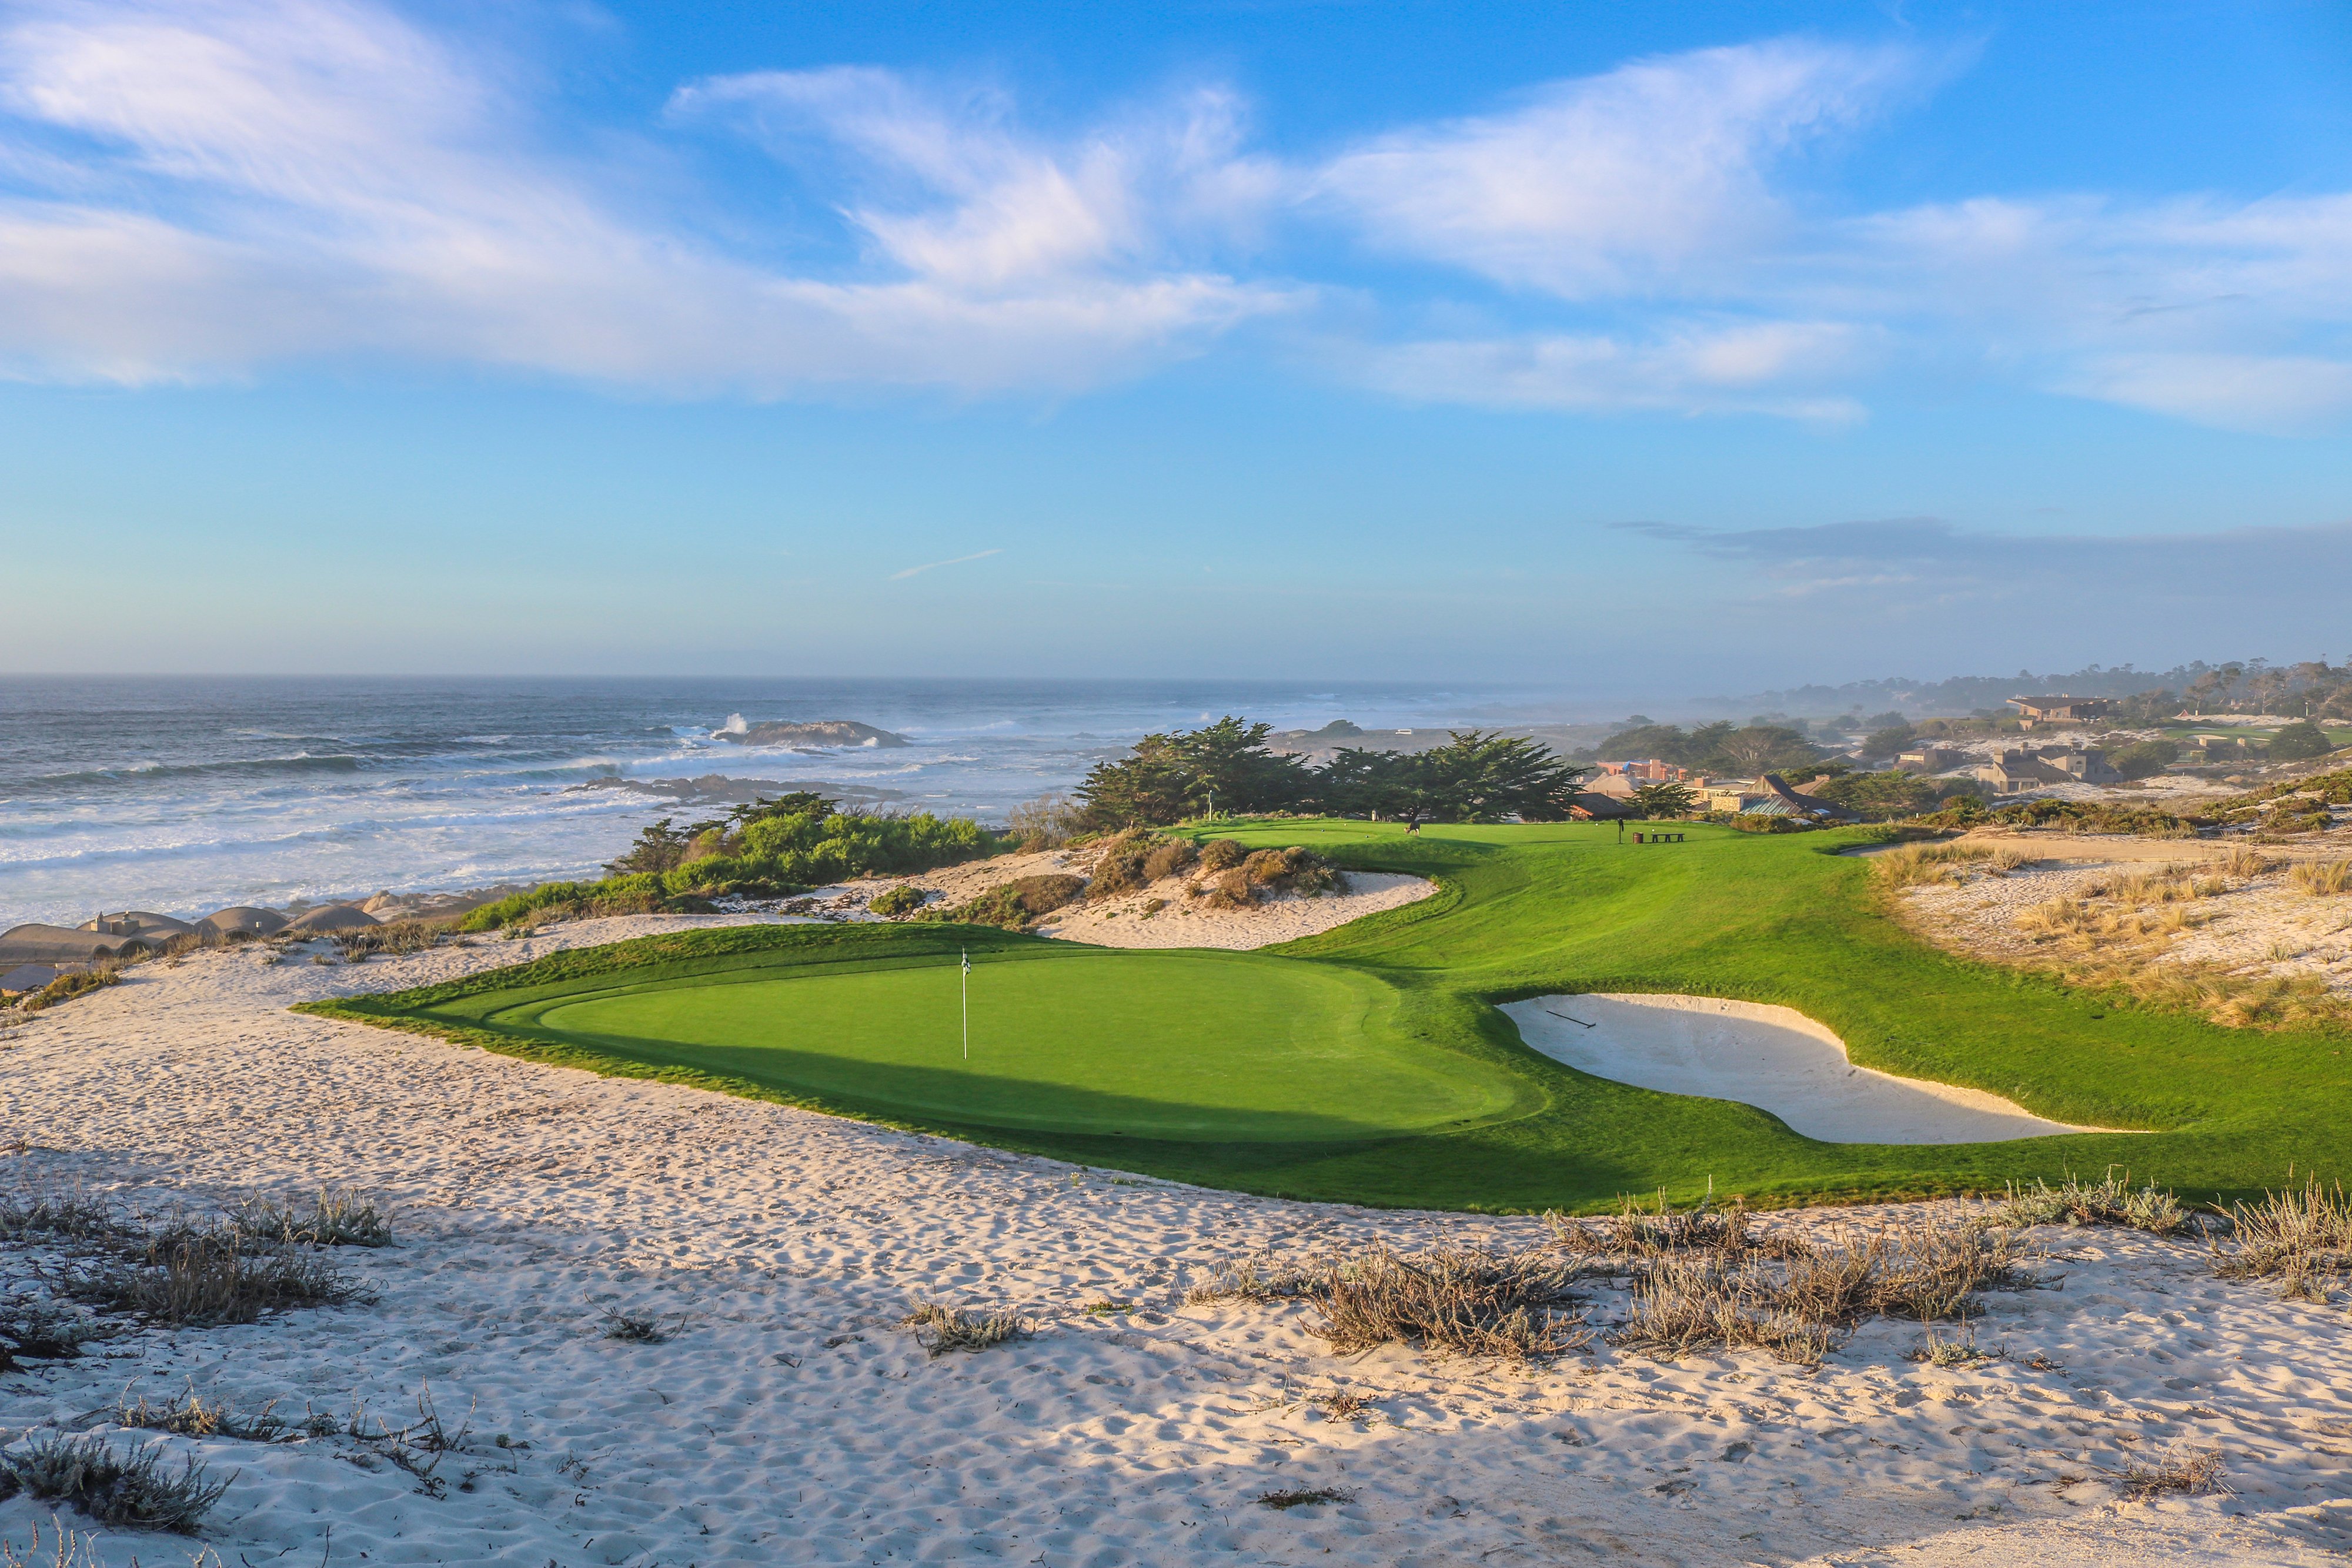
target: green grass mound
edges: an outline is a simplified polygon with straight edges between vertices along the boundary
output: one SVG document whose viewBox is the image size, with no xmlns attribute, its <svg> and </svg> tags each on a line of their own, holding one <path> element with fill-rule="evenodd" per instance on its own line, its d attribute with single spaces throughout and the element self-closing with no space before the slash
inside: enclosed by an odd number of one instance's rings
<svg viewBox="0 0 2352 1568">
<path fill-rule="evenodd" d="M 2287 1177 L 2352 1176 L 2352 1075 L 2341 1030 L 2241 1030 L 1941 954 L 1889 920 L 1862 860 L 1842 853 L 1874 830 L 1763 837 L 1696 824 L 1684 844 L 1621 846 L 1609 826 L 1425 827 L 1417 836 L 1362 822 L 1291 821 L 1218 826 L 1249 850 L 1304 845 L 1341 868 L 1434 876 L 1440 894 L 1280 948 L 1249 954 L 1104 951 L 968 925 L 740 927 L 646 938 L 406 993 L 309 1005 L 310 1010 L 422 1030 L 538 1060 L 700 1084 L 1099 1165 L 1285 1196 L 1415 1207 L 1516 1210 L 1606 1207 L 1622 1193 L 1737 1191 L 1759 1203 L 1990 1190 L 2120 1166 L 2189 1197 L 2248 1196 Z M 1575 991 L 1678 992 L 1790 1006 L 1831 1027 L 1863 1066 L 1993 1092 L 2056 1122 L 2147 1131 L 1931 1146 L 1815 1143 L 1746 1104 L 1656 1093 L 1580 1073 L 1526 1049 L 1496 1002 Z M 961 1056 L 958 953 L 973 953 L 971 1056 Z"/>
</svg>

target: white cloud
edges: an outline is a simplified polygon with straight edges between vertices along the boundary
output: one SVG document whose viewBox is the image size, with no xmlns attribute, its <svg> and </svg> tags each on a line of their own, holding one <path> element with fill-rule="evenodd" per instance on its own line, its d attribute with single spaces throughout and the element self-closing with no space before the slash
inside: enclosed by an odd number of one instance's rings
<svg viewBox="0 0 2352 1568">
<path fill-rule="evenodd" d="M 1790 215 L 1767 178 L 1774 160 L 1804 141 L 1858 120 L 1916 70 L 1908 54 L 1786 40 L 1643 60 L 1601 76 L 1550 85 L 1511 111 L 1397 131 L 1340 154 L 1322 169 L 1314 187 L 1388 249 L 1459 266 L 1504 282 L 1579 298 L 1724 280 L 1726 265 L 1766 244 L 1786 227 Z"/>
<path fill-rule="evenodd" d="M 47 168 L 51 188 L 0 200 L 0 366 L 15 375 L 135 382 L 234 374 L 284 357 L 363 352 L 472 361 L 668 390 L 775 395 L 837 384 L 1077 390 L 1187 351 L 1241 320 L 1297 305 L 1299 293 L 1164 263 L 1132 246 L 1115 177 L 1081 166 L 1072 179 L 964 148 L 965 170 L 933 169 L 968 197 L 950 218 L 872 223 L 892 268 L 844 278 L 776 273 L 624 221 L 585 172 L 536 152 L 525 111 L 493 72 L 380 8 L 330 0 L 226 0 L 192 6 L 60 5 L 27 9 L 0 37 L 0 104 L 16 116 L 19 169 Z M 884 89 L 865 130 L 878 139 L 898 110 Z M 912 149 L 926 125 L 909 111 L 903 138 Z M 887 89 L 870 74 L 848 86 Z"/>
<path fill-rule="evenodd" d="M 1660 410 L 1687 413 L 1758 413 L 1817 421 L 1843 422 L 1861 417 L 1861 408 L 1851 399 L 1822 388 L 1857 358 L 1856 330 L 1838 322 L 1768 322 L 1711 327 L 1691 327 L 1654 339 L 1632 342 L 1612 335 L 1530 335 L 1513 338 L 1421 340 L 1371 350 L 1360 371 L 1370 383 L 1409 400 L 1558 411 Z"/>
<path fill-rule="evenodd" d="M 992 548 L 960 557 L 921 564 L 889 574 L 888 580 L 902 580 L 940 568 L 962 564 L 992 557 L 1003 553 L 1002 549 Z"/>
</svg>

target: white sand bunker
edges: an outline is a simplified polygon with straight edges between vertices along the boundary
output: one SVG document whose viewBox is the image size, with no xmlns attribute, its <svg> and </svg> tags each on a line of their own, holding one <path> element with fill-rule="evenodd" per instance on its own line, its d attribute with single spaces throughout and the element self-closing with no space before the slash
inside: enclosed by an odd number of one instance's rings
<svg viewBox="0 0 2352 1568">
<path fill-rule="evenodd" d="M 2011 1140 L 2104 1129 L 2079 1127 L 2035 1117 L 2007 1099 L 1982 1091 L 1887 1074 L 1852 1064 L 1843 1041 L 1826 1027 L 1789 1008 L 1683 995 L 1593 994 L 1538 998 L 1504 1005 L 1528 1045 L 1559 1061 L 1592 1075 L 1664 1092 L 1729 1100 L 1768 1110 L 1801 1135 L 1820 1141 L 1886 1144 L 1953 1144 Z"/>
</svg>

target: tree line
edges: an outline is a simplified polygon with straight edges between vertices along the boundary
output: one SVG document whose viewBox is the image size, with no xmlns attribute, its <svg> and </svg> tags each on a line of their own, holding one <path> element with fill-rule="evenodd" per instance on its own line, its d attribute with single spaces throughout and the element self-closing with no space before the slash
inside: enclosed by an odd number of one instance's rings
<svg viewBox="0 0 2352 1568">
<path fill-rule="evenodd" d="M 1407 821 L 1480 822 L 1567 820 L 1580 786 L 1593 769 L 1567 762 L 1536 741 L 1478 730 L 1451 731 L 1444 745 L 1412 753 L 1342 748 L 1322 768 L 1271 750 L 1265 743 L 1273 726 L 1228 716 L 1195 730 L 1147 735 L 1123 758 L 1097 763 L 1075 791 L 1091 824 L 1106 828 L 1163 826 L 1216 812 L 1314 811 L 1335 816 L 1374 817 Z"/>
</svg>

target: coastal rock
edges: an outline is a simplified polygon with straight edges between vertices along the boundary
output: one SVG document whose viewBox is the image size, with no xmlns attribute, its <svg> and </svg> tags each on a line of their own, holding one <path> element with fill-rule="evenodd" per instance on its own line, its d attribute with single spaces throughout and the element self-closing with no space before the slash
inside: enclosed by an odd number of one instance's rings
<svg viewBox="0 0 2352 1568">
<path fill-rule="evenodd" d="M 856 721 L 833 720 L 810 722 L 772 721 L 730 726 L 717 732 L 721 738 L 741 745 L 766 747 L 777 746 L 823 747 L 896 747 L 911 744 L 905 737 Z"/>
</svg>

